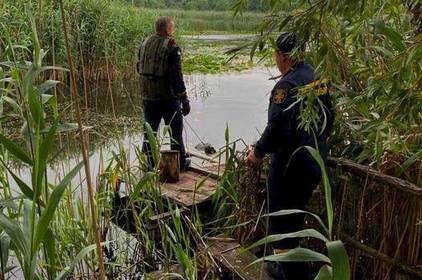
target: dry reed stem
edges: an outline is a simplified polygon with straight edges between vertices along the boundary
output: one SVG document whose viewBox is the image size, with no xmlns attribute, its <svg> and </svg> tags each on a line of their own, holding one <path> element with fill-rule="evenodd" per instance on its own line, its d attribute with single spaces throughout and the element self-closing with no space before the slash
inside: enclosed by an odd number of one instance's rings
<svg viewBox="0 0 422 280">
<path fill-rule="evenodd" d="M 236 210 L 234 214 L 237 218 L 237 223 L 241 225 L 234 230 L 233 236 L 241 245 L 255 239 L 259 236 L 264 236 L 264 227 L 257 227 L 257 220 L 261 217 L 259 217 L 265 203 L 264 189 L 260 183 L 262 165 L 253 168 L 248 166 L 242 161 L 238 163 L 237 172 L 238 200 Z"/>
<path fill-rule="evenodd" d="M 87 150 L 87 144 L 85 140 L 85 132 L 83 129 L 81 114 L 79 104 L 77 93 L 77 88 L 75 75 L 75 71 L 72 58 L 70 49 L 69 44 L 66 21 L 65 17 L 63 0 L 60 0 L 60 8 L 62 19 L 63 32 L 65 40 L 66 49 L 68 61 L 70 69 L 71 87 L 71 92 L 74 97 L 76 106 L 77 119 L 80 136 L 80 141 L 86 176 L 87 182 L 89 202 L 91 211 L 92 222 L 94 227 L 94 233 L 96 245 L 97 252 L 97 256 L 99 268 L 99 280 L 105 280 L 105 273 L 103 260 L 103 256 L 100 238 L 101 238 L 100 234 L 99 227 L 97 220 L 97 215 L 95 207 L 94 194 L 90 169 L 90 164 L 88 155 Z"/>
<path fill-rule="evenodd" d="M 419 197 L 415 196 L 411 190 L 407 191 L 388 187 L 372 178 L 364 177 L 360 173 L 356 178 L 352 171 L 347 177 L 353 180 L 346 179 L 344 183 L 338 181 L 342 188 L 333 188 L 337 191 L 336 196 L 336 220 L 339 227 L 338 232 L 348 232 L 356 240 L 372 250 L 390 258 L 393 262 L 388 261 L 384 258 L 364 258 L 359 250 L 349 248 L 351 265 L 353 269 L 355 279 L 360 276 L 364 275 L 366 279 L 383 279 L 387 280 L 394 279 L 400 275 L 397 271 L 398 264 L 416 271 L 421 259 L 421 228 L 416 225 L 421 216 L 422 210 L 422 203 Z"/>
</svg>

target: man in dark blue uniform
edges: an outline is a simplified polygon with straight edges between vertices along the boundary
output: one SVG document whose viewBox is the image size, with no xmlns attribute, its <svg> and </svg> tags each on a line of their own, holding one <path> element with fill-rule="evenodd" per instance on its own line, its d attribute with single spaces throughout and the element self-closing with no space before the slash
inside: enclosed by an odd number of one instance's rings
<svg viewBox="0 0 422 280">
<path fill-rule="evenodd" d="M 298 89 L 314 82 L 315 77 L 314 70 L 307 62 L 296 59 L 289 54 L 295 49 L 299 50 L 304 47 L 297 43 L 297 39 L 294 33 L 282 33 L 276 41 L 276 50 L 274 55 L 278 68 L 283 76 L 276 84 L 272 91 L 268 111 L 268 123 L 261 137 L 252 150 L 248 153 L 247 162 L 252 166 L 260 163 L 266 154 L 270 154 L 270 168 L 268 180 L 268 209 L 270 213 L 285 209 L 304 209 L 310 198 L 313 191 L 321 180 L 321 172 L 318 165 L 305 148 L 297 149 L 303 146 L 310 146 L 318 149 L 321 155 L 325 160 L 327 153 L 326 140 L 334 119 L 330 97 L 327 91 L 318 97 L 325 106 L 320 111 L 318 127 L 312 133 L 298 127 L 300 120 L 300 102 L 296 102 Z M 270 262 L 266 264 L 270 273 L 278 279 L 297 280 L 309 279 L 308 267 L 306 263 L 280 263 Z M 270 217 L 269 234 L 275 234 L 294 232 L 303 229 L 304 219 L 303 215 L 291 215 L 287 216 Z M 284 252 L 299 245 L 299 239 L 287 239 L 273 244 L 275 253 Z M 325 128 L 322 123 L 326 123 Z"/>
<path fill-rule="evenodd" d="M 180 163 L 181 169 L 187 168 L 190 162 L 186 155 L 182 134 L 183 130 L 183 117 L 190 113 L 190 107 L 183 78 L 181 62 L 181 50 L 172 37 L 175 30 L 175 25 L 173 19 L 166 17 L 161 17 L 156 20 L 155 27 L 155 33 L 144 40 L 139 50 L 137 68 L 140 75 L 141 92 L 144 102 L 144 121 L 150 125 L 154 132 L 157 132 L 161 119 L 164 119 L 165 124 L 170 126 L 172 135 L 171 148 L 180 152 Z M 148 154 L 149 168 L 153 166 L 152 158 L 150 154 L 151 149 L 147 140 L 145 140 L 143 146 L 143 151 Z"/>
</svg>

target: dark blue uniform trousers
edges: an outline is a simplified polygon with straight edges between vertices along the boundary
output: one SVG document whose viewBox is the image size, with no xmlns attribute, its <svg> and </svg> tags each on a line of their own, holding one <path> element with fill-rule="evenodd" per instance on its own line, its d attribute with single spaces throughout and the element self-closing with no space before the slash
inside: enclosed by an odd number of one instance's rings
<svg viewBox="0 0 422 280">
<path fill-rule="evenodd" d="M 304 210 L 311 197 L 313 191 L 317 186 L 321 179 L 321 172 L 318 165 L 304 149 L 295 154 L 289 162 L 289 158 L 287 158 L 280 153 L 273 153 L 271 156 L 271 162 L 268 183 L 268 191 L 269 213 L 287 209 L 297 209 Z M 277 234 L 295 232 L 303 229 L 304 225 L 304 215 L 300 214 L 295 214 L 291 215 L 270 217 L 269 223 L 270 227 L 269 230 L 270 234 Z M 289 263 L 283 263 L 283 268 L 286 275 L 287 279 L 302 280 L 308 279 L 309 272 L 307 263 Z M 279 249 L 291 249 L 298 246 L 300 239 L 296 238 L 292 238 L 283 240 L 274 244 L 273 247 Z"/>
<path fill-rule="evenodd" d="M 183 130 L 183 116 L 181 112 L 181 105 L 179 99 L 171 99 L 167 100 L 144 100 L 144 121 L 148 123 L 156 134 L 157 131 L 162 118 L 164 120 L 165 124 L 170 126 L 172 138 L 171 143 L 171 150 L 177 150 L 180 152 L 180 156 L 181 166 L 182 166 L 185 160 L 186 156 L 185 149 L 182 136 Z M 150 152 L 151 150 L 148 142 L 146 138 L 144 138 L 143 148 L 142 151 L 148 155 L 149 166 L 153 165 L 152 164 L 152 158 Z"/>
</svg>

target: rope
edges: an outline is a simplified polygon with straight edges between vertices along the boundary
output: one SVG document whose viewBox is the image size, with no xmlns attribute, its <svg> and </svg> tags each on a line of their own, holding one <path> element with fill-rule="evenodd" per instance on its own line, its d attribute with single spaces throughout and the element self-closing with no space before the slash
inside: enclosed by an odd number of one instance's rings
<svg viewBox="0 0 422 280">
<path fill-rule="evenodd" d="M 205 142 L 203 142 L 199 135 L 197 133 L 190 124 L 188 120 L 185 118 L 185 120 L 184 118 L 185 122 L 190 129 L 191 129 L 194 134 L 198 139 L 201 143 L 201 144 L 205 145 Z"/>
</svg>

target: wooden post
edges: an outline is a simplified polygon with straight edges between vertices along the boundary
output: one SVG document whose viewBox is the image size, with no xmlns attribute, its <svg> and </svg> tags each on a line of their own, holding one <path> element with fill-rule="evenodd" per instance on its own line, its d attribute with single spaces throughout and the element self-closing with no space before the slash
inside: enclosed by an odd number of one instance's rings
<svg viewBox="0 0 422 280">
<path fill-rule="evenodd" d="M 179 181 L 180 170 L 180 166 L 179 151 L 173 150 L 167 150 L 165 151 L 161 151 L 160 170 L 160 180 L 163 182 L 174 183 Z"/>
</svg>

